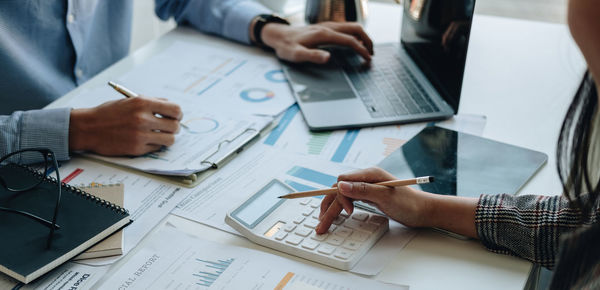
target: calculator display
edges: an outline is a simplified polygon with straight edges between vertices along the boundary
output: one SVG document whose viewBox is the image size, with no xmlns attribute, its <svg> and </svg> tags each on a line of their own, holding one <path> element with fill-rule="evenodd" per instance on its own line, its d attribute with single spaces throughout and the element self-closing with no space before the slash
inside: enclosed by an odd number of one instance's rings
<svg viewBox="0 0 600 290">
<path fill-rule="evenodd" d="M 273 180 L 238 208 L 230 215 L 248 228 L 253 228 L 274 210 L 282 203 L 286 200 L 277 198 L 278 197 L 292 192 L 292 190 L 277 180 Z"/>
</svg>

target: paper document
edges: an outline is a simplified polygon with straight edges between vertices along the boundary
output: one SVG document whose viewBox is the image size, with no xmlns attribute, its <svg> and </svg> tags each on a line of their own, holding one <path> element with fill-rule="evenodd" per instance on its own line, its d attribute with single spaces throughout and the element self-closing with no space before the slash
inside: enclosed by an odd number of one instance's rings
<svg viewBox="0 0 600 290">
<path fill-rule="evenodd" d="M 187 176 L 211 168 L 213 165 L 242 147 L 261 132 L 272 121 L 272 117 L 245 115 L 236 115 L 232 113 L 220 112 L 206 113 L 197 112 L 186 114 L 181 122 L 186 126 L 180 128 L 173 145 L 169 147 L 163 147 L 161 150 L 134 157 L 110 157 L 89 153 L 85 154 L 101 160 L 127 167 L 155 174 L 179 176 Z"/>
<path fill-rule="evenodd" d="M 232 45 L 225 50 L 205 45 L 194 44 L 185 42 L 176 42 L 160 53 L 154 56 L 119 79 L 123 85 L 139 93 L 151 96 L 164 97 L 186 106 L 201 109 L 207 108 L 225 110 L 236 108 L 248 114 L 277 115 L 295 102 L 278 60 L 272 55 L 265 55 L 262 51 L 249 50 L 245 47 Z"/>
<path fill-rule="evenodd" d="M 310 132 L 297 105 L 293 105 L 281 116 L 279 125 L 260 141 L 264 144 L 292 152 L 316 156 L 334 162 L 343 163 L 362 168 L 372 166 L 378 163 L 427 126 L 430 123 L 416 123 L 365 128 L 357 129 L 322 132 Z M 485 117 L 473 115 L 457 115 L 450 119 L 434 123 L 439 126 L 476 135 L 481 135 L 486 121 Z"/>
<path fill-rule="evenodd" d="M 144 246 L 123 264 L 118 266 L 109 273 L 110 279 L 101 282 L 100 288 L 113 289 L 254 289 L 369 289 L 407 289 L 405 286 L 387 284 L 331 269 L 312 266 L 270 254 L 250 249 L 214 243 L 190 236 L 173 228 L 167 227 L 154 235 Z"/>
<path fill-rule="evenodd" d="M 82 158 L 76 158 L 62 164 L 59 171 L 63 182 L 74 186 L 96 184 L 109 184 L 122 183 L 124 187 L 124 206 L 130 213 L 130 217 L 134 222 L 123 230 L 124 237 L 123 254 L 127 253 L 137 245 L 145 235 L 149 232 L 184 198 L 190 193 L 190 189 L 178 187 L 166 182 L 151 178 Z M 122 256 L 111 257 L 78 261 L 80 263 L 95 265 L 112 263 Z"/>
</svg>

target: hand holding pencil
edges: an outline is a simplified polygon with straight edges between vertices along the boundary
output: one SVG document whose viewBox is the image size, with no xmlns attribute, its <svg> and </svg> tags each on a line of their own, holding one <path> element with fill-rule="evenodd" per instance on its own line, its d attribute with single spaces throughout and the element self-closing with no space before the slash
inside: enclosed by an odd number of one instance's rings
<svg viewBox="0 0 600 290">
<path fill-rule="evenodd" d="M 320 223 L 315 230 L 318 235 L 326 232 L 334 220 L 338 217 L 342 210 L 345 210 L 348 214 L 352 214 L 354 208 L 353 201 L 358 200 L 364 201 L 375 205 L 389 217 L 408 226 L 421 226 L 420 221 L 423 209 L 427 208 L 427 200 L 429 194 L 406 185 L 430 182 L 434 179 L 431 177 L 425 177 L 407 180 L 398 180 L 391 174 L 379 168 L 370 168 L 340 175 L 338 178 L 337 188 L 329 189 L 325 192 L 327 195 L 323 199 L 321 204 Z M 312 192 L 313 195 L 318 193 Z M 338 194 L 331 194 L 333 192 Z"/>
<path fill-rule="evenodd" d="M 411 185 L 422 184 L 429 183 L 434 181 L 434 176 L 424 176 L 410 179 L 402 180 L 393 180 L 375 183 L 373 185 L 378 185 L 390 187 L 406 186 Z M 331 188 L 325 189 L 315 190 L 300 192 L 280 196 L 277 198 L 291 199 L 317 196 L 324 195 L 338 194 L 338 188 Z"/>
</svg>

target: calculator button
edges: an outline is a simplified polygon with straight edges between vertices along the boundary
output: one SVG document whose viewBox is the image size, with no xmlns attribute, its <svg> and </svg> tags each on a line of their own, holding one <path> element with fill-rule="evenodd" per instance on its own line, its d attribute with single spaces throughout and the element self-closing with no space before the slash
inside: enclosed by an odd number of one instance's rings
<svg viewBox="0 0 600 290">
<path fill-rule="evenodd" d="M 337 226 L 332 224 L 331 226 L 330 224 L 329 231 L 329 232 L 333 232 L 337 227 Z"/>
<path fill-rule="evenodd" d="M 312 217 L 314 219 L 318 220 L 319 218 L 319 213 L 317 212 L 313 214 Z"/>
<path fill-rule="evenodd" d="M 382 216 L 377 215 L 373 215 L 369 220 L 369 224 L 370 223 L 378 225 L 384 224 L 387 220 L 387 218 Z"/>
<path fill-rule="evenodd" d="M 284 231 L 289 232 L 293 231 L 296 227 L 296 225 L 292 223 L 289 223 L 291 224 L 287 224 L 284 228 Z"/>
<path fill-rule="evenodd" d="M 365 221 L 366 221 L 369 216 L 369 214 L 365 213 L 356 213 L 352 215 L 352 219 L 353 219 L 364 222 Z"/>
<path fill-rule="evenodd" d="M 339 214 L 341 215 L 339 216 L 345 217 L 343 218 L 348 218 L 349 216 L 347 213 L 343 212 Z"/>
<path fill-rule="evenodd" d="M 331 254 L 336 248 L 336 247 L 326 244 L 321 244 L 318 249 L 317 251 L 320 253 L 327 255 Z"/>
<path fill-rule="evenodd" d="M 326 243 L 336 246 L 342 245 L 341 244 L 344 242 L 344 238 L 338 236 L 332 235 L 327 238 Z"/>
<path fill-rule="evenodd" d="M 293 223 L 299 224 L 303 222 L 305 219 L 305 217 L 303 216 L 300 216 L 296 217 L 293 221 Z"/>
<path fill-rule="evenodd" d="M 346 219 L 344 217 L 338 216 L 333 222 L 334 225 L 339 225 L 345 221 Z"/>
<path fill-rule="evenodd" d="M 342 226 L 352 229 L 359 229 L 362 223 L 356 220 L 351 219 L 347 219 L 343 224 Z"/>
<path fill-rule="evenodd" d="M 343 227 L 339 227 L 334 231 L 334 235 L 341 236 L 339 237 L 346 238 L 352 234 L 352 229 L 347 228 Z"/>
<path fill-rule="evenodd" d="M 358 250 L 362 244 L 362 243 L 356 241 L 350 240 L 346 240 L 342 245 L 342 247 L 347 249 L 354 250 Z"/>
<path fill-rule="evenodd" d="M 281 241 L 281 240 L 285 239 L 285 238 L 287 235 L 288 234 L 284 231 L 279 231 L 275 236 L 274 238 L 277 240 Z"/>
<path fill-rule="evenodd" d="M 291 235 L 286 239 L 286 243 L 294 245 L 298 245 L 299 244 L 302 242 L 303 238 L 297 235 Z"/>
<path fill-rule="evenodd" d="M 372 233 L 376 231 L 378 227 L 377 225 L 365 223 L 364 224 L 360 224 L 359 229 L 365 231 L 369 233 Z"/>
<path fill-rule="evenodd" d="M 308 228 L 304 227 L 299 227 L 295 232 L 295 234 L 299 235 L 303 237 L 306 237 L 313 231 Z"/>
<path fill-rule="evenodd" d="M 353 254 L 354 252 L 350 250 L 344 249 L 337 249 L 334 255 L 336 257 L 345 260 L 349 259 Z"/>
<path fill-rule="evenodd" d="M 310 203 L 311 199 L 309 198 L 304 198 L 300 200 L 300 204 L 303 205 L 308 205 L 306 204 Z"/>
<path fill-rule="evenodd" d="M 311 219 L 307 220 L 304 224 L 304 226 L 309 228 L 314 229 L 319 223 L 319 221 L 314 219 Z"/>
<path fill-rule="evenodd" d="M 321 203 L 321 201 L 322 200 L 318 199 L 313 198 L 310 203 L 310 207 L 315 208 L 319 207 Z"/>
<path fill-rule="evenodd" d="M 309 239 L 307 239 L 302 243 L 302 247 L 310 250 L 314 250 L 318 246 L 321 244 L 316 241 Z"/>
<path fill-rule="evenodd" d="M 314 210 L 313 208 L 307 207 L 309 208 L 304 209 L 302 213 L 303 216 L 310 216 Z"/>
<path fill-rule="evenodd" d="M 354 231 L 350 237 L 349 238 L 349 239 L 354 241 L 363 242 L 367 240 L 369 236 L 367 233 L 360 231 Z"/>
<path fill-rule="evenodd" d="M 312 232 L 310 236 L 311 239 L 318 241 L 323 241 L 327 238 L 329 234 L 325 233 L 325 234 L 318 235 L 314 232 Z"/>
</svg>

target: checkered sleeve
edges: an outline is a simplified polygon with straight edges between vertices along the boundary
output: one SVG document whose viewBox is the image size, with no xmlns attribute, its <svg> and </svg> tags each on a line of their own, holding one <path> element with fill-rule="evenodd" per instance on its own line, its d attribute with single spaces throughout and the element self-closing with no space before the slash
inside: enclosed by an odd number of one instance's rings
<svg viewBox="0 0 600 290">
<path fill-rule="evenodd" d="M 560 236 L 582 225 L 581 211 L 570 208 L 568 199 L 561 196 L 547 196 L 529 195 L 517 196 L 505 194 L 499 195 L 481 195 L 476 210 L 476 227 L 479 238 L 485 247 L 494 252 L 518 256 L 550 268 L 554 266 L 556 256 L 558 251 Z M 593 211 L 592 216 L 582 219 L 588 222 L 595 222 L 597 211 Z"/>
</svg>

